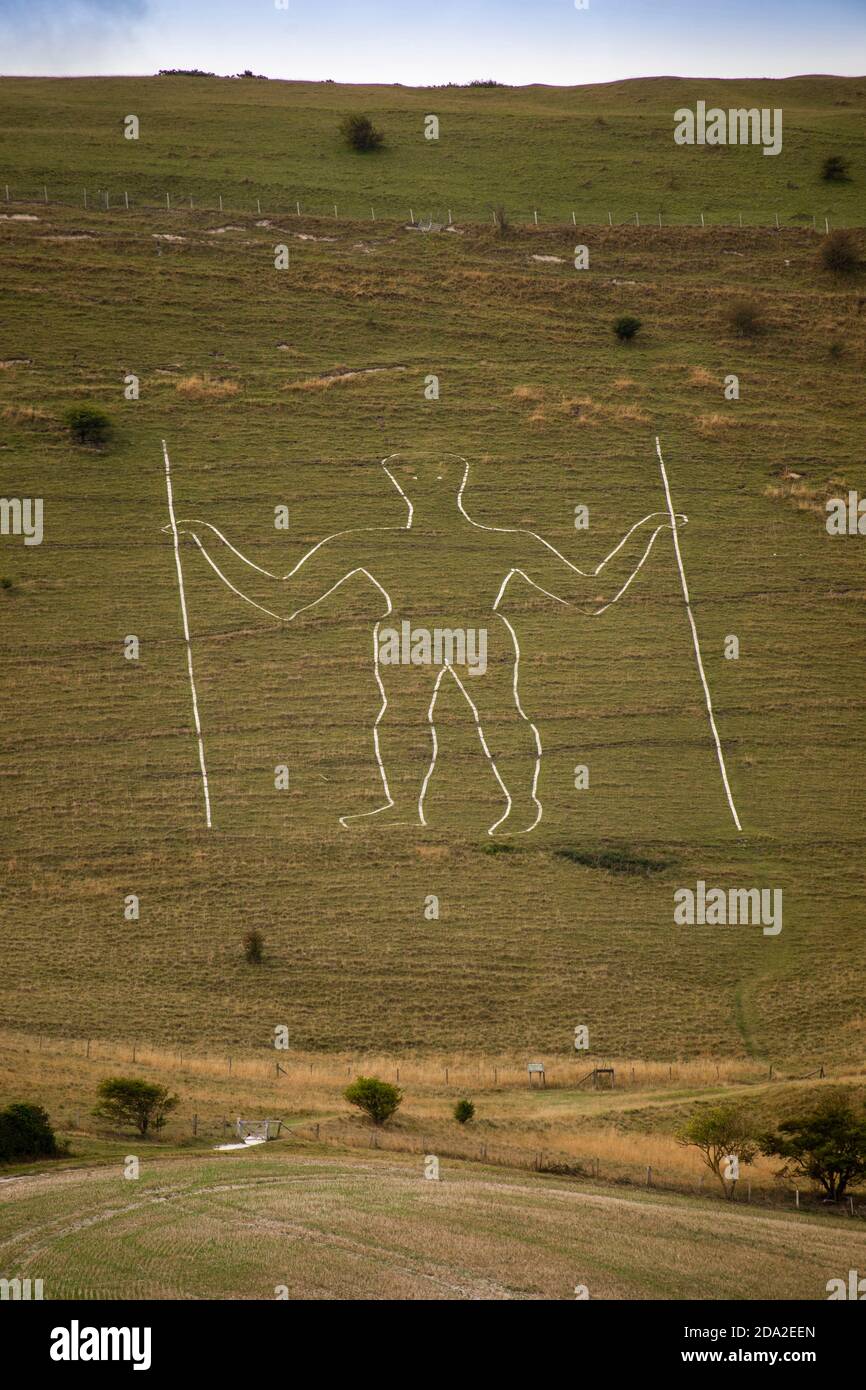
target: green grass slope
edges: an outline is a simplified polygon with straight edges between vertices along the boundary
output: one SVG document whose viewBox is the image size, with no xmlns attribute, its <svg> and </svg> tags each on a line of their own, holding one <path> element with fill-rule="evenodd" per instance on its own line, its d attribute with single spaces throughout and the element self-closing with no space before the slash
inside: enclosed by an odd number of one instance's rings
<svg viewBox="0 0 866 1390">
<path fill-rule="evenodd" d="M 827 537 L 823 499 L 866 483 L 863 448 L 864 282 L 822 272 L 811 229 L 576 228 L 591 269 L 573 270 L 574 227 L 498 235 L 488 225 L 423 236 L 400 225 L 141 209 L 80 210 L 51 205 L 0 223 L 0 495 L 45 497 L 45 544 L 0 538 L 0 591 L 4 855 L 2 1011 L 10 1026 L 70 1035 L 258 1047 L 286 1022 L 294 1047 L 560 1049 L 585 1021 L 595 1049 L 624 1056 L 735 1055 L 817 1062 L 860 1057 L 864 1030 L 860 868 L 863 849 L 863 539 Z M 309 544 L 343 527 L 402 523 L 405 511 L 377 461 L 401 447 L 460 453 L 474 465 L 465 503 L 480 522 L 535 529 L 576 561 L 596 563 L 638 517 L 664 505 L 653 444 L 661 434 L 678 506 L 691 516 L 681 544 L 744 835 L 736 835 L 721 792 L 671 546 L 662 545 L 623 602 L 593 621 L 524 589 L 508 609 L 520 633 L 523 703 L 543 734 L 542 824 L 510 853 L 490 854 L 486 832 L 502 802 L 457 691 L 441 698 L 440 761 L 429 793 L 427 830 L 341 829 L 338 816 L 378 804 L 371 732 L 379 701 L 369 662 L 370 604 L 364 594 L 285 629 L 237 602 L 187 549 L 183 554 L 216 826 L 205 832 L 159 441 L 171 446 L 178 514 L 208 519 L 267 568 L 288 569 Z M 21 135 L 17 186 L 39 170 L 75 181 L 138 167 L 142 187 L 159 188 L 174 141 L 179 188 L 213 196 L 222 170 L 283 186 L 259 124 L 286 111 L 324 141 L 350 94 L 326 87 L 294 109 L 295 85 L 5 82 Z M 513 102 L 512 145 L 478 122 L 463 187 L 499 197 L 502 180 L 485 167 L 513 148 L 529 192 L 521 130 L 569 123 L 570 92 L 398 94 L 419 115 L 431 95 L 459 104 Z M 673 890 L 701 879 L 727 887 L 782 887 L 784 929 L 673 927 Z M 799 179 L 823 150 L 852 140 L 856 84 L 806 78 L 790 87 L 805 104 L 826 93 Z M 104 125 L 136 107 L 129 90 L 164 104 L 162 150 L 103 143 Z M 116 419 L 116 440 L 103 454 L 74 448 L 61 429 L 66 406 L 96 398 Z M 354 196 L 367 174 L 327 145 L 318 186 Z M 746 341 L 728 329 L 725 310 L 744 295 L 759 306 L 767 331 Z M 69 125 L 74 102 L 91 151 L 69 139 L 46 171 L 47 130 Z M 268 956 L 260 970 L 244 965 L 239 940 L 250 925 L 265 932 Z M 598 849 L 664 861 L 657 873 L 622 874 Z M 772 161 L 751 150 L 709 157 L 774 178 Z M 616 344 L 609 323 L 629 311 L 645 324 L 631 348 Z M 201 131 L 201 151 L 168 110 L 187 94 Z M 190 376 L 233 383 L 233 394 L 189 395 Z M 637 124 L 639 86 L 596 94 L 626 103 Z M 123 660 L 123 638 L 140 636 L 141 661 Z M 140 921 L 123 920 L 126 894 L 141 897 Z M 573 530 L 577 503 L 590 506 L 590 532 Z M 289 535 L 273 529 L 276 505 L 290 507 Z M 124 376 L 140 376 L 141 399 L 124 401 Z M 574 790 L 575 765 L 590 765 L 590 790 Z M 724 400 L 723 379 L 738 374 L 741 400 Z M 273 269 L 278 242 L 290 245 L 290 269 Z M 326 372 L 378 368 L 330 386 Z M 289 791 L 274 790 L 274 767 L 290 766 Z M 740 637 L 740 661 L 722 656 L 730 633 Z M 440 400 L 424 399 L 428 374 L 440 376 Z M 440 920 L 424 918 L 427 895 L 440 896 Z"/>
<path fill-rule="evenodd" d="M 798 77 L 781 81 L 657 78 L 569 88 L 432 89 L 197 78 L 5 79 L 0 83 L 0 166 L 16 197 L 57 197 L 81 204 L 84 188 L 142 202 L 197 202 L 246 210 L 289 211 L 299 199 L 305 212 L 355 217 L 424 215 L 490 220 L 493 205 L 504 205 L 517 219 L 551 221 L 605 222 L 635 219 L 699 222 L 702 211 L 711 221 L 772 223 L 777 212 L 786 225 L 824 219 L 861 225 L 866 219 L 866 78 Z M 702 100 L 709 106 L 782 109 L 784 149 L 775 158 L 754 147 L 677 147 L 673 141 L 674 111 Z M 387 135 L 387 149 L 361 158 L 342 147 L 337 128 L 343 113 L 366 111 Z M 850 159 L 852 182 L 827 184 L 820 180 L 821 161 L 833 152 Z M 140 117 L 140 139 L 125 140 L 122 120 L 130 113 Z M 439 140 L 424 139 L 425 116 L 439 117 Z"/>
</svg>

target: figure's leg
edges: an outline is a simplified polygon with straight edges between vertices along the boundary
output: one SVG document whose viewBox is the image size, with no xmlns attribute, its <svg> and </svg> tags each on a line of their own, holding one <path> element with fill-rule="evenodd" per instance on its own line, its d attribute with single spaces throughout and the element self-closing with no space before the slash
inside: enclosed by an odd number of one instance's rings
<svg viewBox="0 0 866 1390">
<path fill-rule="evenodd" d="M 424 824 L 422 798 L 436 755 L 436 736 L 430 717 L 431 703 L 444 670 L 431 673 L 430 667 L 376 666 L 382 702 L 373 730 L 374 748 L 383 790 L 383 803 L 371 811 L 341 816 L 343 826 L 367 823 L 373 826 Z"/>
<path fill-rule="evenodd" d="M 509 646 L 500 659 L 491 661 L 483 675 L 471 677 L 459 671 L 459 683 L 475 714 L 481 742 L 504 798 L 503 811 L 487 832 L 493 835 L 527 833 L 541 820 L 542 806 L 536 795 L 542 750 L 539 732 L 521 706 L 517 682 L 519 670 L 516 651 Z"/>
</svg>

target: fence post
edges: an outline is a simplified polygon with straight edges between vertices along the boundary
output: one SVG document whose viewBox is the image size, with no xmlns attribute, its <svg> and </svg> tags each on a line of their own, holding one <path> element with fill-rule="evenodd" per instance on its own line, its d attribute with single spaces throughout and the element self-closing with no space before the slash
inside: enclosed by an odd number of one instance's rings
<svg viewBox="0 0 866 1390">
<path fill-rule="evenodd" d="M 195 1137 L 197 1136 L 197 1128 L 198 1118 L 197 1113 L 194 1113 L 192 1119 L 192 1136 Z"/>
<path fill-rule="evenodd" d="M 448 220 L 450 226 L 452 223 L 452 211 L 449 207 L 448 216 Z"/>
<path fill-rule="evenodd" d="M 257 198 L 257 212 L 260 217 L 261 214 L 261 206 L 260 199 Z"/>
<path fill-rule="evenodd" d="M 300 216 L 300 203 L 297 199 L 296 204 L 297 215 Z"/>
<path fill-rule="evenodd" d="M 219 210 L 221 214 L 223 210 L 223 199 L 221 193 L 219 196 Z"/>
<path fill-rule="evenodd" d="M 612 226 L 612 214 L 609 210 L 608 214 L 609 220 L 609 225 Z"/>
<path fill-rule="evenodd" d="M 572 211 L 572 215 L 573 225 L 577 226 L 576 225 L 576 215 L 574 210 Z"/>
<path fill-rule="evenodd" d="M 795 1188 L 795 1206 L 798 1211 L 800 1204 L 800 1199 L 799 1188 Z"/>
<path fill-rule="evenodd" d="M 170 208 L 170 195 L 167 191 L 165 195 L 166 201 L 166 209 Z"/>
<path fill-rule="evenodd" d="M 538 225 L 538 216 L 537 209 L 534 209 L 534 222 L 537 227 Z"/>
<path fill-rule="evenodd" d="M 647 1166 L 646 1173 L 646 1184 L 648 1187 L 652 1185 L 652 1170 L 651 1166 Z"/>
<path fill-rule="evenodd" d="M 127 211 L 129 208 L 129 198 L 128 191 L 125 191 L 124 195 L 125 201 L 125 207 Z"/>
</svg>

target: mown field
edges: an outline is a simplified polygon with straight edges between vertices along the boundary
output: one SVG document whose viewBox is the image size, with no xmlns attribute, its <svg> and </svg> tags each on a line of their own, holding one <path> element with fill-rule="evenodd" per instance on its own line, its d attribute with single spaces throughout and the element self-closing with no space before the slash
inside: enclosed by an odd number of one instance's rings
<svg viewBox="0 0 866 1390">
<path fill-rule="evenodd" d="M 576 1024 L 589 1025 L 593 1056 L 743 1058 L 839 1071 L 863 1057 L 862 897 L 863 539 L 827 537 L 823 499 L 866 484 L 862 416 L 866 328 L 863 277 L 834 278 L 817 265 L 820 235 L 794 221 L 799 212 L 863 223 L 862 94 L 856 80 L 796 79 L 774 103 L 792 111 L 784 152 L 675 150 L 665 115 L 681 88 L 626 83 L 594 92 L 441 93 L 463 123 L 462 155 L 444 137 L 431 158 L 449 159 L 447 180 L 424 169 L 419 146 L 361 165 L 335 149 L 333 125 L 348 95 L 329 87 L 164 82 L 2 82 L 3 162 L 15 190 L 47 180 L 56 199 L 88 184 L 137 189 L 131 210 L 12 203 L 0 223 L 0 494 L 45 497 L 45 543 L 0 538 L 4 859 L 2 1013 L 9 1026 L 32 1033 L 253 1051 L 285 1023 L 298 1050 L 568 1053 Z M 424 829 L 341 828 L 338 816 L 377 805 L 367 595 L 282 628 L 234 601 L 188 548 L 183 553 L 215 824 L 205 831 L 164 486 L 161 439 L 171 450 L 178 515 L 208 519 L 267 568 L 288 569 L 310 544 L 345 526 L 401 525 L 405 512 L 378 461 L 401 448 L 461 454 L 473 464 L 465 505 L 480 522 L 534 529 L 576 561 L 597 562 L 637 518 L 664 505 L 653 444 L 660 434 L 678 508 L 690 514 L 681 544 L 743 832 L 736 834 L 721 792 L 671 546 L 661 543 L 625 600 L 593 620 L 515 587 L 507 610 L 521 636 L 522 701 L 543 734 L 542 823 L 510 851 L 491 855 L 486 831 L 502 802 L 456 691 L 440 699 L 440 756 Z M 783 228 L 516 225 L 507 236 L 454 210 L 456 231 L 422 234 L 399 222 L 278 216 L 299 187 L 366 200 L 372 184 L 395 209 L 412 173 L 421 203 L 523 204 L 537 187 L 558 194 L 564 224 L 577 160 L 609 162 L 601 208 L 616 187 L 655 210 L 663 177 L 666 214 L 778 205 Z M 673 889 L 696 882 L 784 889 L 784 929 L 673 927 Z M 116 421 L 114 442 L 101 452 L 74 448 L 61 427 L 63 411 L 80 400 L 96 400 Z M 232 205 L 232 213 L 140 207 L 172 169 L 171 193 Z M 381 123 L 414 130 L 430 94 L 391 90 Z M 828 193 L 814 172 L 827 146 L 850 154 L 855 178 Z M 747 341 L 728 328 L 725 311 L 742 296 L 758 305 L 766 331 Z M 130 147 L 116 128 L 129 109 L 162 133 Z M 265 964 L 246 966 L 240 938 L 253 925 L 266 936 Z M 610 321 L 628 311 L 644 322 L 632 347 L 615 343 Z M 567 859 L 612 849 L 628 873 Z M 590 270 L 574 271 L 574 244 L 589 245 Z M 770 85 L 756 83 L 737 98 L 762 105 Z M 288 537 L 272 526 L 278 504 L 291 510 Z M 140 637 L 140 661 L 123 660 L 125 635 Z M 572 527 L 578 503 L 590 506 L 590 532 Z M 140 377 L 140 400 L 123 400 L 126 374 Z M 726 374 L 740 376 L 740 400 L 723 399 Z M 289 270 L 274 270 L 275 244 L 290 246 Z M 123 919 L 128 893 L 140 896 L 140 921 Z M 590 766 L 590 789 L 574 790 L 575 765 Z M 722 657 L 730 633 L 740 637 L 740 661 Z M 289 765 L 289 790 L 274 790 L 276 765 Z M 440 919 L 424 919 L 426 895 L 439 895 Z M 439 401 L 423 396 L 428 374 L 440 377 Z"/>
<path fill-rule="evenodd" d="M 6 1278 L 42 1278 L 44 1298 L 457 1299 L 573 1299 L 579 1286 L 592 1298 L 825 1299 L 828 1281 L 864 1264 L 866 1239 L 858 1224 L 740 1211 L 678 1198 L 611 1194 L 595 1187 L 580 1191 L 552 1178 L 512 1177 L 455 1163 L 442 1163 L 439 1181 L 424 1180 L 422 1163 L 372 1154 L 362 1160 L 280 1145 L 279 1158 L 272 1151 L 153 1162 L 144 1157 L 138 1180 L 123 1179 L 121 1165 L 7 1181 L 0 1216 L 0 1261 Z"/>
</svg>

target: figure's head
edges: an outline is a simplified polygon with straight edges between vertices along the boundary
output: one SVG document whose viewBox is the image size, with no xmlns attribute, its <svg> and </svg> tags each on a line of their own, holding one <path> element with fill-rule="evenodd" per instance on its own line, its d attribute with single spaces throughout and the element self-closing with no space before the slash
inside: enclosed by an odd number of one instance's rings
<svg viewBox="0 0 866 1390">
<path fill-rule="evenodd" d="M 392 482 L 410 503 L 424 505 L 445 503 L 455 507 L 468 472 L 468 462 L 459 456 L 432 451 L 416 450 L 406 450 L 390 455 L 382 461 L 382 465 Z"/>
</svg>

